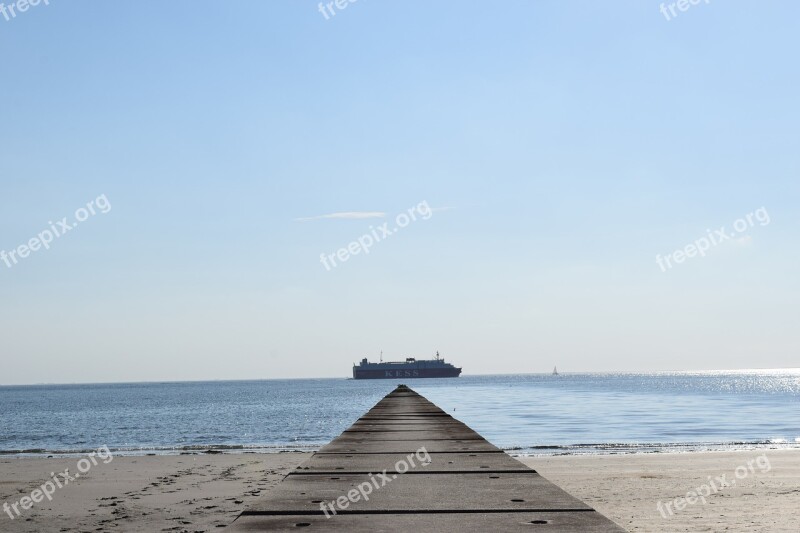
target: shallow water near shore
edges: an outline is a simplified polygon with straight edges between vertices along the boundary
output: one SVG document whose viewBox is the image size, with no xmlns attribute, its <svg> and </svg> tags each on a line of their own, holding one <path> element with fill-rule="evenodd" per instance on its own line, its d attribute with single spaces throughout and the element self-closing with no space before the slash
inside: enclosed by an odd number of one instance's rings
<svg viewBox="0 0 800 533">
<path fill-rule="evenodd" d="M 496 444 L 514 454 L 642 453 L 647 452 L 774 448 L 800 448 L 800 370 L 675 373 L 469 376 L 453 379 L 408 379 L 407 384 Z M 211 449 L 234 452 L 257 451 L 312 450 L 330 441 L 398 384 L 395 380 L 300 379 L 255 381 L 22 386 L 0 387 L 0 455 L 79 454 L 107 445 L 115 454 L 188 453 Z"/>
</svg>

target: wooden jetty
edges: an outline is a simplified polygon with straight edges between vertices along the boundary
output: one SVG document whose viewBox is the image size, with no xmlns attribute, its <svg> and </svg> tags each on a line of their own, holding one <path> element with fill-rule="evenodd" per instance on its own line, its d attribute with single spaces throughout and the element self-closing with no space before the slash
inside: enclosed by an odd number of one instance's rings
<svg viewBox="0 0 800 533">
<path fill-rule="evenodd" d="M 359 532 L 432 531 L 439 533 L 473 531 L 534 532 L 621 532 L 625 530 L 490 443 L 477 433 L 404 385 L 400 385 L 339 436 L 322 448 L 238 517 L 230 529 L 235 532 L 286 531 L 306 530 Z"/>
</svg>

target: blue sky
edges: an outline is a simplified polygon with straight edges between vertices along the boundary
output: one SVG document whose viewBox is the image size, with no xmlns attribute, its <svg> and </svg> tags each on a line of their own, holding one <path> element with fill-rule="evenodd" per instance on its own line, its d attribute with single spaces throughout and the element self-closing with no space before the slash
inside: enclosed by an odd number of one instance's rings
<svg viewBox="0 0 800 533">
<path fill-rule="evenodd" d="M 796 22 L 800 12 L 797 2 L 703 2 L 667 21 L 651 1 L 443 2 L 358 0 L 326 21 L 312 1 L 49 2 L 0 22 L 2 120 L 0 124 L 0 250 L 12 251 L 103 194 L 113 206 L 9 268 L 0 261 L 0 384 L 346 376 L 359 358 L 443 355 L 471 374 L 550 371 L 683 370 L 797 366 L 799 110 Z M 328 271 L 320 260 L 423 201 L 436 210 L 371 248 Z M 654 261 L 763 207 L 768 221 L 664 272 Z M 296 219 L 345 212 L 380 212 L 384 218 Z"/>
</svg>

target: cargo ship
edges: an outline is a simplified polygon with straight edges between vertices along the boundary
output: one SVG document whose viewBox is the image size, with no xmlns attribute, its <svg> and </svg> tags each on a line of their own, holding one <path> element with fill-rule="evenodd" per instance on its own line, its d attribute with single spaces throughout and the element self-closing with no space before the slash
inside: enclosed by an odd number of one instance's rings
<svg viewBox="0 0 800 533">
<path fill-rule="evenodd" d="M 383 379 L 406 378 L 435 378 L 458 377 L 461 373 L 462 369 L 444 361 L 437 351 L 435 359 L 427 360 L 418 360 L 414 358 L 408 358 L 403 362 L 388 362 L 370 363 L 367 358 L 363 358 L 359 365 L 353 365 L 353 379 Z"/>
</svg>

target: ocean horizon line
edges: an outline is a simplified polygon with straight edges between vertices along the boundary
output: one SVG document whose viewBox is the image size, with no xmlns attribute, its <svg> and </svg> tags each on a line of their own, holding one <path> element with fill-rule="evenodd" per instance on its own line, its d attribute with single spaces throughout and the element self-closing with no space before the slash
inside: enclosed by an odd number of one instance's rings
<svg viewBox="0 0 800 533">
<path fill-rule="evenodd" d="M 352 377 L 340 376 L 329 376 L 327 377 L 291 377 L 246 379 L 242 378 L 224 379 L 130 381 L 66 382 L 47 382 L 12 384 L 6 384 L 0 383 L 0 388 L 64 386 L 138 385 L 224 383 L 280 382 L 285 381 L 319 381 L 323 380 L 338 381 L 354 381 Z M 604 371 L 559 371 L 558 376 L 582 376 L 655 375 L 729 374 L 742 374 L 762 372 L 767 373 L 772 373 L 800 374 L 800 367 L 777 367 L 773 368 L 704 369 L 686 370 L 626 370 Z M 497 377 L 520 376 L 553 376 L 552 372 L 513 372 L 511 373 L 464 373 L 459 377 Z M 409 379 L 416 382 L 439 379 L 440 378 L 400 378 L 369 380 L 391 382 L 397 380 Z"/>
</svg>

